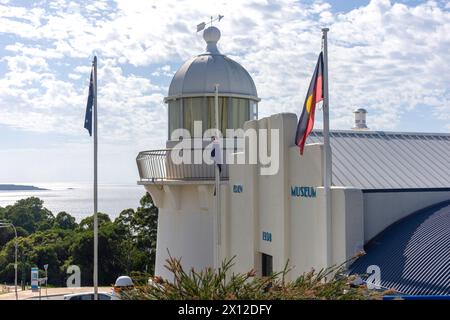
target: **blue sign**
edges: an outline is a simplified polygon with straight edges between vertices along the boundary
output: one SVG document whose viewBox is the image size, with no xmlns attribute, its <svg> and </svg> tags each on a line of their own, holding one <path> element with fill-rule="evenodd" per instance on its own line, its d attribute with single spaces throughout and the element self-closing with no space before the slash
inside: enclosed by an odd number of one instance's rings
<svg viewBox="0 0 450 320">
<path fill-rule="evenodd" d="M 263 231 L 262 234 L 262 240 L 270 242 L 272 242 L 272 234 L 269 232 Z"/>
<path fill-rule="evenodd" d="M 243 186 L 239 184 L 237 185 L 233 185 L 233 193 L 242 193 L 243 191 Z"/>
<path fill-rule="evenodd" d="M 33 292 L 34 292 L 38 291 L 39 287 L 39 269 L 36 267 L 32 267 L 31 270 L 31 288 Z"/>
<path fill-rule="evenodd" d="M 316 191 L 314 187 L 310 186 L 291 186 L 291 196 L 294 197 L 301 197 L 312 198 L 316 198 Z"/>
</svg>

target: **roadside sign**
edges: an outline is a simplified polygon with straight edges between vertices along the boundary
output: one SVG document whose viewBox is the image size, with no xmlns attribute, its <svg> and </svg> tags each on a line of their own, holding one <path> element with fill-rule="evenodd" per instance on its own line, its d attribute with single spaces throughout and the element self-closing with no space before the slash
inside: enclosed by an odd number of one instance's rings
<svg viewBox="0 0 450 320">
<path fill-rule="evenodd" d="M 44 268 L 46 272 L 48 268 L 48 264 L 45 264 L 44 267 Z"/>
<path fill-rule="evenodd" d="M 32 269 L 31 267 L 31 286 L 32 292 L 36 292 L 39 291 L 39 270 L 37 267 L 33 267 Z"/>
</svg>

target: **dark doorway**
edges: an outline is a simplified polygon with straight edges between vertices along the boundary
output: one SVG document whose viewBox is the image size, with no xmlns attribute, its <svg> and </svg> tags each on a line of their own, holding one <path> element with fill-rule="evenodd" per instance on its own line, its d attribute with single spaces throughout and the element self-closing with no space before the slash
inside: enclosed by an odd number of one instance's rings
<svg viewBox="0 0 450 320">
<path fill-rule="evenodd" d="M 262 276 L 270 276 L 273 272 L 273 259 L 271 255 L 269 255 L 262 253 Z"/>
</svg>

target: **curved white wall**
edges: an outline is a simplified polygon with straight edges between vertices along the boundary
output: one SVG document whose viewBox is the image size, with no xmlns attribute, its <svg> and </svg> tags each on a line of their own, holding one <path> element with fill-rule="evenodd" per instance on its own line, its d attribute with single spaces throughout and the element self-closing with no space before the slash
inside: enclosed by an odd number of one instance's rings
<svg viewBox="0 0 450 320">
<path fill-rule="evenodd" d="M 388 192 L 364 193 L 364 241 L 366 243 L 393 223 L 419 210 L 434 204 L 450 199 L 450 191 L 432 191 L 404 192 Z"/>
<path fill-rule="evenodd" d="M 163 277 L 167 279 L 172 279 L 173 275 L 165 268 L 166 260 L 169 256 L 168 250 L 173 258 L 181 258 L 181 264 L 186 271 L 192 268 L 200 270 L 214 265 L 213 238 L 213 212 L 210 208 L 212 195 L 212 186 L 198 185 L 184 185 L 170 186 L 146 185 L 146 188 L 155 200 L 155 204 L 159 207 L 155 275 Z"/>
<path fill-rule="evenodd" d="M 212 216 L 206 212 L 193 211 L 187 212 L 188 211 L 179 212 L 162 209 L 159 214 L 157 240 L 157 249 L 155 275 L 162 276 L 171 280 L 172 275 L 164 266 L 168 257 L 168 249 L 172 257 L 181 258 L 182 264 L 186 271 L 193 267 L 197 270 L 213 266 L 213 223 Z"/>
</svg>

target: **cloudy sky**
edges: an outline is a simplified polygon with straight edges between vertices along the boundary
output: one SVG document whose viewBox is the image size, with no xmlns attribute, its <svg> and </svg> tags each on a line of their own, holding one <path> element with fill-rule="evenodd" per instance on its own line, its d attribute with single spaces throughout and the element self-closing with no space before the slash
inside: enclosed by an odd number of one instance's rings
<svg viewBox="0 0 450 320">
<path fill-rule="evenodd" d="M 326 0 L 176 1 L 125 0 L 105 1 L 29 1 L 0 0 L 0 183 L 25 182 L 89 181 L 92 176 L 92 141 L 83 126 L 91 59 L 95 53 L 99 59 L 99 180 L 105 183 L 134 183 L 137 179 L 135 160 L 138 151 L 163 147 L 167 136 L 167 108 L 163 102 L 172 76 L 182 62 L 204 50 L 205 44 L 200 34 L 195 34 L 195 26 L 212 15 L 222 14 L 226 17 L 217 25 L 221 30 L 220 50 L 243 65 L 254 78 L 261 100 L 260 117 L 277 112 L 300 112 L 321 43 L 320 27 L 329 26 L 329 57 L 331 128 L 348 130 L 352 125 L 352 110 L 358 106 L 369 110 L 368 123 L 371 129 L 405 131 L 450 132 L 450 5 L 448 1 Z"/>
</svg>

